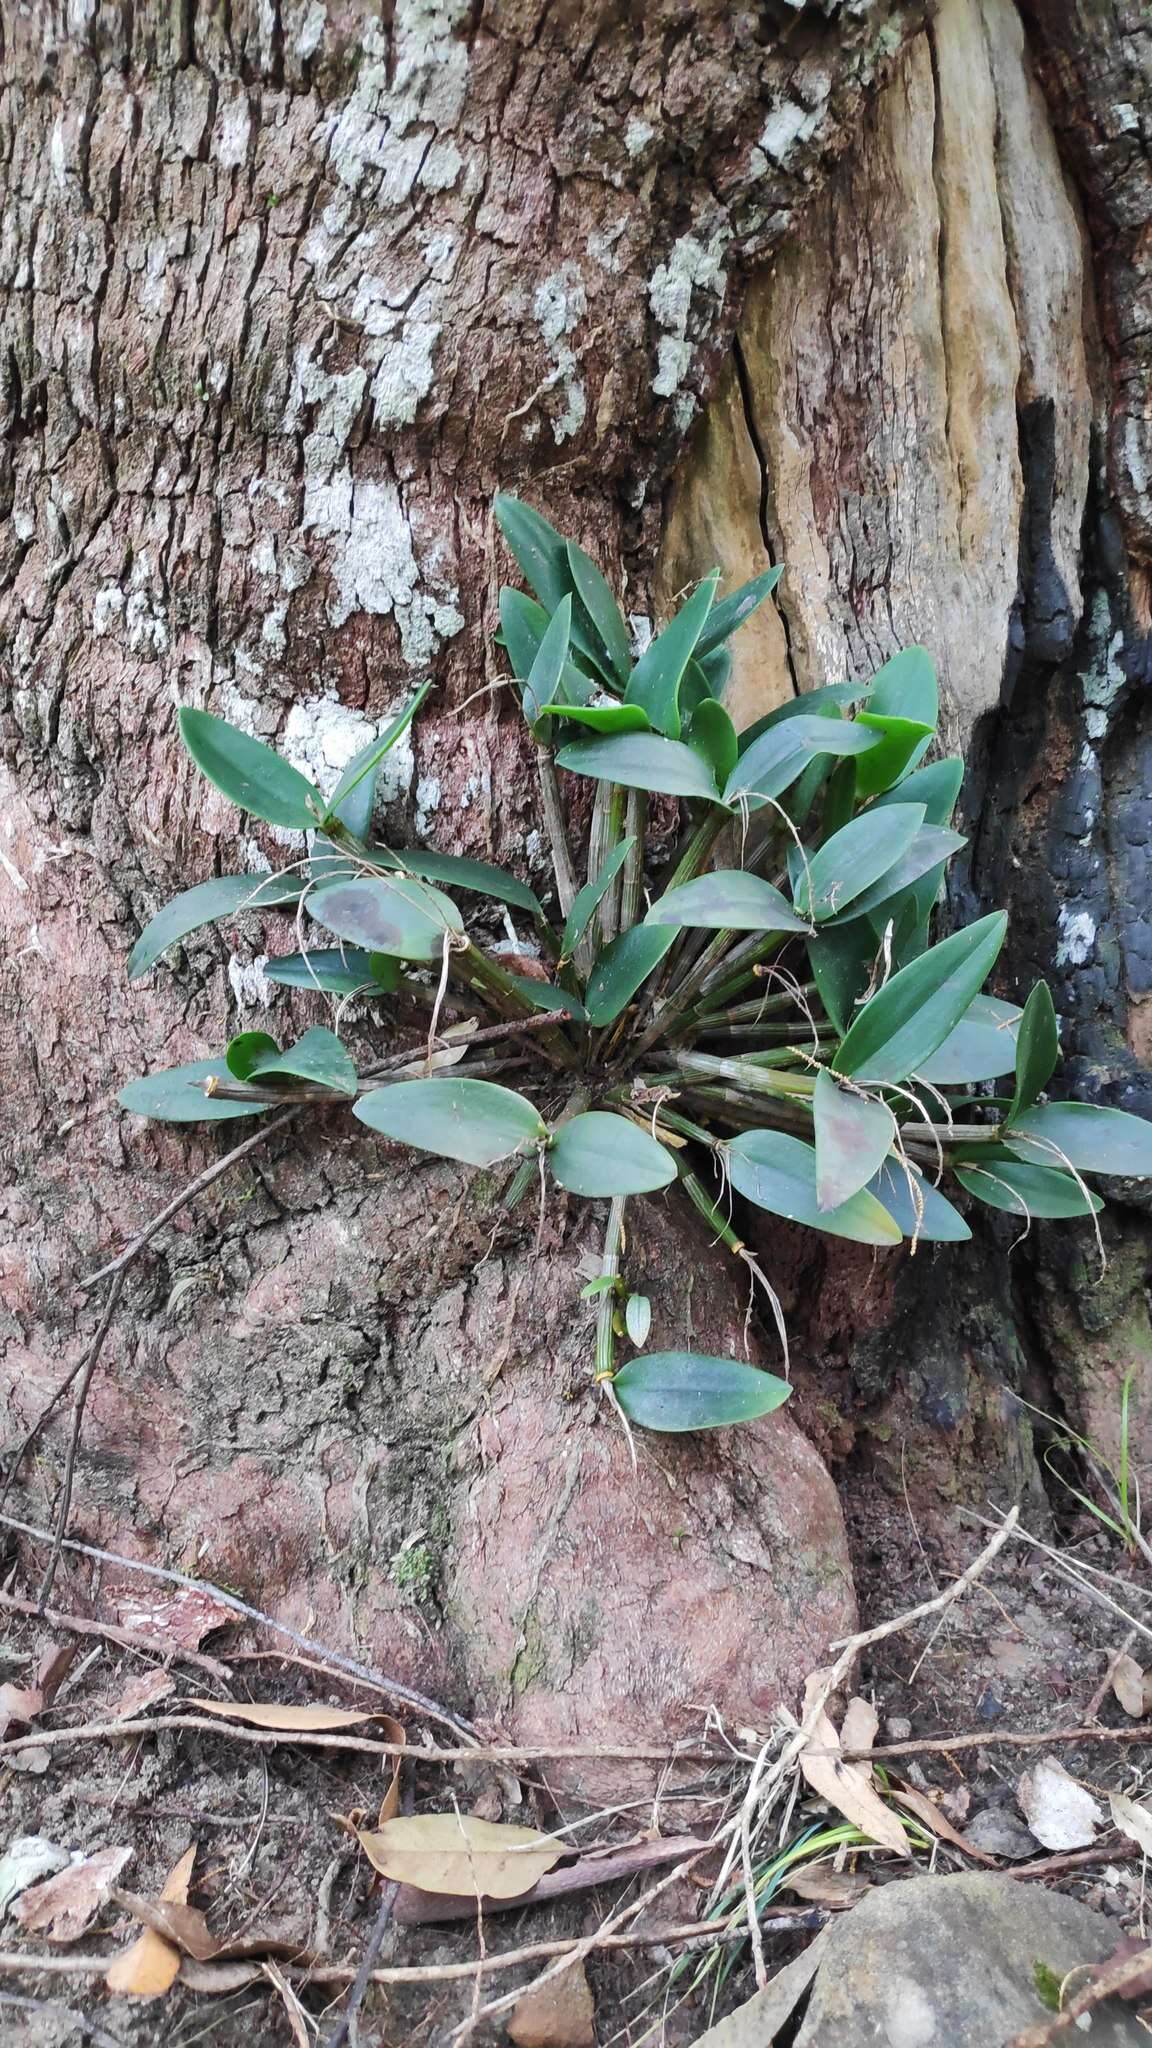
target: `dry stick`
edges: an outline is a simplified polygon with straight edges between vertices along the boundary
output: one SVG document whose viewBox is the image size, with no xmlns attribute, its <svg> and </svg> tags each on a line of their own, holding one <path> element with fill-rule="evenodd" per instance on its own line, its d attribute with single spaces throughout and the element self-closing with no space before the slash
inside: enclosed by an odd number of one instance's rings
<svg viewBox="0 0 1152 2048">
<path fill-rule="evenodd" d="M 1090 1722 L 1096 1719 L 1101 1705 L 1110 1687 L 1121 1662 L 1129 1653 L 1136 1639 L 1137 1630 L 1132 1628 L 1109 1660 L 1102 1677 L 1084 1711 L 1084 1720 Z"/>
<path fill-rule="evenodd" d="M 1001 1732 L 992 1730 L 947 1737 L 916 1738 L 867 1750 L 832 1750 L 812 1748 L 808 1753 L 815 1758 L 834 1755 L 846 1761 L 884 1760 L 905 1755 L 942 1754 L 982 1747 L 1030 1748 L 1063 1742 L 1148 1741 L 1148 1729 L 1146 1723 L 1120 1727 L 1092 1725 L 1030 1733 Z"/>
<path fill-rule="evenodd" d="M 1083 1575 L 1082 1568 L 1024 1529 L 1014 1527 L 1014 1533 L 1018 1539 L 1041 1551 L 1068 1581 L 1079 1588 L 1089 1599 L 1106 1608 L 1145 1637 L 1152 1640 L 1152 1628 L 1138 1620 L 1102 1589 L 1091 1584 Z M 985 1529 L 996 1526 L 976 1513 L 966 1517 Z"/>
<path fill-rule="evenodd" d="M 472 1978 L 481 1966 L 486 1973 L 501 1972 L 558 1956 L 578 1947 L 611 1950 L 656 1947 L 677 1943 L 709 1945 L 747 1938 L 743 1928 L 732 1934 L 707 1920 L 598 1936 L 549 1940 L 488 1956 L 482 1966 L 476 1962 L 417 1966 L 395 1966 L 372 1970 L 370 1981 L 380 1985 L 431 1983 Z M 33 1953 L 0 1952 L 0 1972 L 102 1978 L 117 1958 L 114 1954 L 83 1957 Z M 348 1965 L 297 1966 L 280 1964 L 288 1980 L 303 1984 L 348 1984 L 359 1974 Z M 795 1913 L 784 1909 L 776 1915 L 766 1911 L 763 1920 L 777 1932 L 811 1931 L 823 1924 L 828 1916 L 819 1910 Z"/>
<path fill-rule="evenodd" d="M 123 1736 L 151 1735 L 170 1730 L 197 1730 L 265 1747 L 286 1743 L 367 1753 L 385 1759 L 391 1755 L 402 1756 L 412 1754 L 400 1745 L 378 1743 L 367 1738 L 302 1728 L 265 1729 L 192 1713 L 79 1724 L 73 1727 L 45 1730 L 0 1742 L 0 1761 L 29 1747 L 48 1748 L 74 1741 L 116 1740 Z M 461 1758 L 471 1759 L 472 1751 L 460 1751 Z"/>
<path fill-rule="evenodd" d="M 566 920 L 578 891 L 578 886 L 572 860 L 552 755 L 548 746 L 537 744 L 536 756 L 543 815 L 551 852 L 561 914 Z"/>
<path fill-rule="evenodd" d="M 343 2048 L 373 1978 L 374 1968 L 391 1919 L 396 1898 L 400 1889 L 398 1881 L 390 1880 L 383 1887 L 379 1910 L 349 1994 L 326 2048 Z"/>
<path fill-rule="evenodd" d="M 34 1603 L 0 1591 L 0 1606 L 13 1612 L 40 1619 L 52 1627 L 74 1634 L 105 1639 L 127 1649 L 142 1652 L 158 1659 L 165 1666 L 174 1661 L 191 1665 L 226 1684 L 234 1677 L 230 1666 L 204 1653 L 175 1645 L 164 1645 L 147 1636 L 112 1624 L 64 1614 L 54 1610 L 42 1610 Z"/>
<path fill-rule="evenodd" d="M 348 1676 L 356 1678 L 467 1738 L 470 1748 L 476 1733 L 471 1723 L 406 1685 L 338 1653 L 209 1582 L 66 1538 L 61 1545 L 63 1549 L 207 1596 L 216 1603 L 287 1638 L 299 1648 L 318 1657 Z M 41 1543 L 54 1543 L 54 1534 L 0 1513 L 0 1524 Z"/>
</svg>

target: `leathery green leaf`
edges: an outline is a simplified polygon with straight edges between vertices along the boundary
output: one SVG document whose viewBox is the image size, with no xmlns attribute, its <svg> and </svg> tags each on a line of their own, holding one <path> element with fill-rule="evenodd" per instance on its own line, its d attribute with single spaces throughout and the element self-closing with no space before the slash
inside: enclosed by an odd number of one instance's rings
<svg viewBox="0 0 1152 2048">
<path fill-rule="evenodd" d="M 1060 1102 L 1033 1107 L 1019 1116 L 1003 1131 L 1004 1143 L 1023 1161 L 1059 1168 L 1066 1162 L 1077 1170 L 1123 1177 L 1152 1177 L 1152 1121 L 1112 1108 L 1075 1102 Z"/>
<path fill-rule="evenodd" d="M 169 902 L 149 921 L 133 947 L 127 963 L 127 977 L 133 981 L 146 973 L 166 950 L 206 924 L 236 914 L 294 904 L 304 888 L 300 877 L 244 875 L 216 878 L 197 885 Z"/>
<path fill-rule="evenodd" d="M 375 875 L 331 882 L 313 891 L 307 899 L 308 912 L 326 929 L 369 950 L 386 953 L 404 960 L 428 963 L 442 959 L 445 941 L 461 934 L 463 928 L 459 914 L 449 898 L 427 884 L 406 876 L 388 877 Z"/>
<path fill-rule="evenodd" d="M 1055 1168 L 995 1157 L 981 1163 L 971 1160 L 954 1168 L 957 1180 L 971 1195 L 991 1207 L 1022 1218 L 1062 1219 L 1097 1213 L 1104 1207 L 1100 1198 L 1080 1185 L 1072 1175 Z"/>
<path fill-rule="evenodd" d="M 895 974 L 858 1012 L 833 1059 L 834 1070 L 865 1082 L 898 1083 L 920 1069 L 956 1027 L 986 979 L 1002 947 L 1007 921 L 1006 914 L 998 911 L 942 941 Z"/>
<path fill-rule="evenodd" d="M 679 739 L 681 728 L 679 701 L 680 688 L 686 666 L 694 653 L 714 598 L 720 572 L 713 572 L 701 584 L 663 631 L 650 644 L 630 674 L 624 700 L 644 709 L 653 727 L 673 740 Z"/>
<path fill-rule="evenodd" d="M 752 1130 L 732 1139 L 725 1150 L 732 1184 L 746 1198 L 767 1211 L 831 1234 L 867 1244 L 889 1245 L 900 1241 L 902 1233 L 893 1218 L 874 1196 L 862 1190 L 834 1209 L 822 1210 L 818 1203 L 815 1148 L 804 1140 L 771 1130 Z"/>
<path fill-rule="evenodd" d="M 324 1027 L 311 1027 L 290 1047 L 281 1052 L 270 1039 L 266 1047 L 255 1050 L 248 1063 L 247 1078 L 255 1084 L 281 1079 L 300 1080 L 317 1084 L 344 1095 L 354 1095 L 357 1085 L 357 1075 L 354 1063 L 336 1034 Z M 245 1034 L 252 1039 L 263 1034 Z M 229 1065 L 233 1064 L 229 1047 Z"/>
<path fill-rule="evenodd" d="M 327 808 L 317 788 L 270 747 L 222 719 L 188 706 L 179 711 L 179 728 L 185 747 L 205 777 L 240 809 L 267 822 L 304 832 L 317 824 Z"/>
<path fill-rule="evenodd" d="M 227 1120 L 266 1112 L 268 1105 L 223 1100 L 205 1093 L 202 1084 L 209 1080 L 227 1083 L 233 1079 L 223 1057 L 189 1063 L 142 1077 L 121 1088 L 117 1099 L 121 1107 L 136 1114 L 166 1122 L 193 1123 Z"/>
<path fill-rule="evenodd" d="M 711 772 L 699 755 L 686 745 L 652 732 L 637 732 L 577 741 L 565 747 L 556 757 L 560 768 L 652 792 L 719 802 L 719 793 Z"/>
<path fill-rule="evenodd" d="M 570 1192 L 590 1198 L 630 1196 L 656 1191 L 676 1179 L 677 1165 L 669 1150 L 629 1119 L 609 1112 L 591 1111 L 574 1116 L 559 1126 L 547 1157 L 555 1180 Z"/>
<path fill-rule="evenodd" d="M 687 1352 L 666 1352 L 639 1356 L 629 1361 L 613 1378 L 613 1390 L 627 1418 L 639 1426 L 664 1433 L 681 1433 L 745 1423 L 774 1411 L 789 1397 L 791 1389 L 786 1381 L 738 1361 Z"/>
<path fill-rule="evenodd" d="M 687 928 L 808 932 L 810 927 L 787 902 L 779 890 L 760 877 L 742 870 L 712 870 L 668 891 L 649 908 L 644 921 L 646 926 L 670 925 Z"/>
<path fill-rule="evenodd" d="M 860 815 L 835 833 L 800 866 L 794 897 L 797 910 L 811 921 L 821 923 L 844 911 L 883 877 L 888 877 L 907 853 L 923 823 L 924 813 L 921 805 L 908 805 Z"/>
<path fill-rule="evenodd" d="M 358 1119 L 385 1137 L 476 1167 L 490 1166 L 543 1140 L 547 1131 L 534 1105 L 518 1093 L 493 1083 L 473 1079 L 433 1078 L 404 1081 L 373 1091 L 358 1100 L 354 1112 Z"/>
<path fill-rule="evenodd" d="M 1051 991 L 1046 983 L 1038 982 L 1033 988 L 1025 1005 L 1017 1034 L 1015 1067 L 1016 1087 L 1007 1122 L 1012 1123 L 1033 1106 L 1047 1085 L 1058 1061 L 1060 1051 L 1058 1026 Z"/>
<path fill-rule="evenodd" d="M 813 1104 L 818 1208 L 823 1212 L 834 1210 L 870 1183 L 891 1149 L 896 1133 L 895 1119 L 890 1109 L 881 1101 L 839 1085 L 824 1068 L 817 1075 Z"/>
<path fill-rule="evenodd" d="M 618 935 L 598 956 L 589 978 L 585 996 L 586 1020 L 594 1027 L 602 1027 L 614 1021 L 662 959 L 675 939 L 677 928 L 640 925 Z"/>
</svg>

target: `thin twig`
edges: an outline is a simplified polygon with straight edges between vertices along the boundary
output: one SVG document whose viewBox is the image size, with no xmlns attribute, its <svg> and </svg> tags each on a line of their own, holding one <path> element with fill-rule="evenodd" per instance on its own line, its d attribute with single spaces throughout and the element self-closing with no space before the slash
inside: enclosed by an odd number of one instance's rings
<svg viewBox="0 0 1152 2048">
<path fill-rule="evenodd" d="M 13 1612 L 42 1620 L 51 1627 L 82 1636 L 106 1639 L 125 1649 L 141 1652 L 157 1659 L 165 1666 L 174 1661 L 190 1665 L 225 1683 L 232 1681 L 233 1673 L 229 1665 L 204 1653 L 177 1645 L 162 1644 L 149 1637 L 113 1624 L 65 1614 L 52 1609 L 42 1610 L 33 1602 L 23 1600 L 0 1590 L 0 1606 Z"/>
<path fill-rule="evenodd" d="M 1108 1661 L 1104 1672 L 1084 1712 L 1084 1721 L 1091 1722 L 1095 1720 L 1121 1662 L 1129 1653 L 1136 1639 L 1137 1631 L 1133 1628 L 1128 1631 L 1120 1645 Z"/>
<path fill-rule="evenodd" d="M 549 748 L 538 744 L 536 754 L 543 818 L 551 852 L 561 914 L 566 920 L 578 892 L 578 888 L 556 776 L 553 758 Z"/>
<path fill-rule="evenodd" d="M 367 1683 L 467 1739 L 470 1747 L 475 1734 L 472 1724 L 408 1686 L 340 1654 L 215 1585 L 166 1568 L 153 1565 L 67 1538 L 60 1547 L 78 1554 L 205 1595 L 213 1601 L 287 1638 L 298 1648 L 318 1657 L 347 1675 Z M 0 1513 L 0 1524 L 39 1542 L 52 1544 L 54 1534 Z"/>
<path fill-rule="evenodd" d="M 390 1880 L 383 1887 L 379 1910 L 350 1992 L 327 2044 L 327 2048 L 343 2048 L 372 1980 L 377 1959 L 391 1920 L 399 1885 L 398 1881 Z"/>
<path fill-rule="evenodd" d="M 73 1727 L 34 1731 L 28 1735 L 0 1742 L 0 1759 L 5 1759 L 29 1747 L 50 1748 L 71 1742 L 113 1740 L 129 1736 L 158 1735 L 166 1731 L 194 1730 L 262 1747 L 288 1744 L 365 1753 L 383 1758 L 406 1754 L 400 1745 L 378 1743 L 368 1738 L 304 1728 L 263 1729 L 226 1719 L 193 1714 L 176 1714 L 105 1722 L 82 1723 Z M 461 1756 L 471 1758 L 471 1751 L 461 1752 Z"/>
<path fill-rule="evenodd" d="M 1080 1726 L 1064 1729 L 1052 1729 L 1035 1733 L 1018 1733 L 990 1730 L 921 1739 L 915 1738 L 866 1750 L 829 1750 L 813 1748 L 807 1753 L 814 1757 L 834 1755 L 846 1761 L 883 1760 L 907 1755 L 946 1754 L 981 1747 L 1029 1748 L 1068 1742 L 1128 1741 L 1147 1742 L 1148 1734 L 1146 1723 L 1127 1726 Z"/>
</svg>

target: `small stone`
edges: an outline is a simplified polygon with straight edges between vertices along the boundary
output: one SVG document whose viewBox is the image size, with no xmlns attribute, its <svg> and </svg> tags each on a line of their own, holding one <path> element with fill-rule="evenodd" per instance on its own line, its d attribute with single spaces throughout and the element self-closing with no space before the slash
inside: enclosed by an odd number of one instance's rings
<svg viewBox="0 0 1152 2048">
<path fill-rule="evenodd" d="M 885 1720 L 885 1732 L 887 1741 L 893 1743 L 903 1742 L 911 1739 L 913 1731 L 911 1719 L 900 1716 L 891 1716 Z"/>
<path fill-rule="evenodd" d="M 596 2048 L 595 2016 L 592 1995 L 583 1966 L 578 1964 L 536 1990 L 529 1990 L 514 2008 L 507 2029 L 509 2039 L 519 2048 Z"/>
<path fill-rule="evenodd" d="M 966 1837 L 973 1846 L 989 1854 L 1000 1856 L 1011 1861 L 1019 1861 L 1038 1854 L 1040 1845 L 1036 1838 L 1018 1817 L 1003 1808 L 989 1806 L 973 1816 L 966 1826 Z"/>
</svg>

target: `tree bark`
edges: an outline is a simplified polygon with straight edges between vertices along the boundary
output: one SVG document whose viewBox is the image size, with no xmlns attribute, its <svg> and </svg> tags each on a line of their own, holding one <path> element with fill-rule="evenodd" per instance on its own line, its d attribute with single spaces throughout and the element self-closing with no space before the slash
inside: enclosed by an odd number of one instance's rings
<svg viewBox="0 0 1152 2048">
<path fill-rule="evenodd" d="M 1019 913 L 1005 993 L 1055 968 L 1079 1081 L 1137 1105 L 1151 978 L 1143 818 L 1148 536 L 1147 28 L 1137 7 L 943 0 L 928 28 L 917 4 L 583 7 L 292 5 L 33 4 L 3 25 L 2 482 L 4 1083 L 8 1157 L 5 1374 L 16 1436 L 80 1353 L 96 1310 L 78 1286 L 212 1150 L 121 1117 L 112 1096 L 128 1076 L 217 1048 L 234 1026 L 293 1014 L 263 973 L 269 934 L 253 921 L 192 941 L 138 993 L 123 978 L 126 949 L 158 901 L 207 874 L 284 858 L 273 834 L 246 833 L 179 755 L 172 706 L 199 703 L 271 739 L 325 783 L 422 678 L 438 685 L 387 791 L 390 830 L 546 873 L 530 763 L 489 651 L 501 565 L 489 507 L 496 487 L 518 488 L 593 551 L 642 616 L 714 560 L 733 578 L 785 560 L 781 607 L 747 635 L 732 689 L 741 716 L 923 639 L 940 660 L 951 736 L 968 749 L 979 789 L 965 892 Z M 587 1217 L 499 1229 L 481 1190 L 333 1132 L 272 1154 L 156 1242 L 111 1340 L 87 1421 L 76 1514 L 352 1639 L 527 1735 L 599 1733 L 627 1699 L 631 1731 L 665 1729 L 703 1698 L 755 1720 L 851 1622 L 847 1555 L 833 1488 L 795 1424 L 630 1467 L 585 1390 Z M 958 1430 L 1006 1484 L 1036 1483 L 1027 1438 L 1001 1421 L 1028 1354 L 1069 1383 L 1068 1343 L 1094 1311 L 1050 1271 L 1013 1289 L 998 1240 L 962 1283 L 937 1254 L 932 1331 L 918 1314 L 926 1258 L 884 1277 L 798 1253 L 783 1230 L 771 1242 L 803 1324 L 809 1423 L 832 1452 L 862 1445 L 882 1463 L 896 1417 L 953 1467 Z M 704 1239 L 651 1205 L 644 1252 L 664 1273 L 664 1334 L 739 1344 L 744 1300 Z M 1139 1333 L 1146 1237 L 1128 1208 L 1122 1318 Z"/>
</svg>

